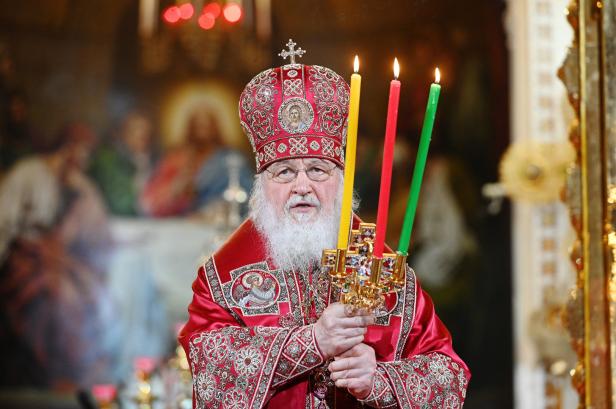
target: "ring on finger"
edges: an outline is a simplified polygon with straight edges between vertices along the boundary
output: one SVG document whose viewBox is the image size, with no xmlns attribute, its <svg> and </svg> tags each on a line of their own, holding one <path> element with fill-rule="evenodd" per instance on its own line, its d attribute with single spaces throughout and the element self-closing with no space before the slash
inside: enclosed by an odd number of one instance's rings
<svg viewBox="0 0 616 409">
<path fill-rule="evenodd" d="M 346 304 L 344 307 L 344 311 L 346 316 L 349 317 L 351 317 L 355 315 L 355 309 L 352 305 Z"/>
</svg>

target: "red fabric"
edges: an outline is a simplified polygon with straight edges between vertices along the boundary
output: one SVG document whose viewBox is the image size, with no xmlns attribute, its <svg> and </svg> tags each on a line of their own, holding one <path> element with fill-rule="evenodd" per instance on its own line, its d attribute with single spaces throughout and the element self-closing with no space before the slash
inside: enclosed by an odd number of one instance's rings
<svg viewBox="0 0 616 409">
<path fill-rule="evenodd" d="M 189 357 L 195 381 L 195 407 L 217 407 L 225 401 L 227 406 L 234 399 L 247 407 L 289 408 L 304 408 L 307 397 L 313 391 L 307 372 L 274 389 L 273 376 L 289 340 L 306 326 L 280 327 L 281 318 L 294 309 L 291 302 L 278 302 L 279 313 L 248 316 L 240 307 L 227 303 L 233 296 L 228 288 L 239 279 L 238 273 L 244 266 L 265 261 L 264 242 L 251 221 L 246 221 L 220 250 L 201 268 L 193 285 L 194 297 L 189 307 L 189 320 L 178 337 Z M 397 304 L 395 294 L 388 295 L 386 301 L 388 308 L 398 307 L 389 317 L 389 323 L 371 326 L 363 341 L 374 348 L 379 362 L 379 376 L 372 394 L 364 403 L 376 407 L 385 407 L 393 401 L 402 407 L 461 407 L 470 375 L 468 368 L 453 350 L 449 332 L 435 314 L 431 299 L 420 287 L 413 272 L 409 269 L 406 288 Z M 241 362 L 237 367 L 238 358 L 223 365 L 212 352 L 219 344 L 236 352 L 256 348 L 255 356 L 262 357 L 259 372 L 249 376 L 247 387 L 240 391 L 227 380 L 246 370 Z M 359 407 L 359 402 L 343 391 L 337 390 L 336 407 Z M 227 379 L 223 391 L 225 395 L 218 400 L 209 401 L 211 384 L 223 389 L 222 378 Z M 228 366 L 233 366 L 226 375 L 221 372 Z M 291 294 L 290 286 L 297 283 L 286 282 L 287 289 Z M 208 373 L 207 366 L 219 368 Z M 259 389 L 267 389 L 267 394 L 259 394 Z M 269 272 L 276 268 L 268 262 Z M 250 337 L 259 337 L 257 343 Z"/>
<path fill-rule="evenodd" d="M 299 64 L 288 64 L 283 66 L 266 70 L 257 75 L 247 84 L 240 97 L 239 109 L 241 125 L 251 144 L 256 157 L 256 164 L 258 173 L 274 162 L 282 159 L 315 157 L 329 159 L 343 167 L 344 159 L 344 141 L 349 103 L 349 86 L 336 72 L 324 67 Z"/>
<path fill-rule="evenodd" d="M 178 149 L 164 157 L 145 187 L 140 199 L 142 209 L 147 215 L 157 217 L 165 217 L 183 214 L 190 209 L 193 199 L 193 193 L 190 189 L 196 167 L 191 162 L 190 154 L 187 149 Z M 190 179 L 190 183 L 186 183 L 185 178 Z"/>
</svg>

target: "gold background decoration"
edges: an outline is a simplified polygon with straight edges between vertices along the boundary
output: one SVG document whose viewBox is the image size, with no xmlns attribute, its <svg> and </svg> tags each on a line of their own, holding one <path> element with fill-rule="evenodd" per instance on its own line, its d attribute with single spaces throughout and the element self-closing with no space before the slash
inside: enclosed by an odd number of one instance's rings
<svg viewBox="0 0 616 409">
<path fill-rule="evenodd" d="M 570 169 L 567 187 L 566 202 L 570 210 L 571 221 L 577 235 L 569 253 L 578 273 L 576 287 L 572 289 L 565 318 L 579 361 L 572 373 L 573 384 L 580 396 L 579 408 L 611 408 L 615 406 L 616 358 L 616 222 L 614 211 L 616 207 L 616 126 L 616 84 L 613 78 L 616 67 L 616 46 L 613 39 L 616 34 L 616 5 L 612 2 L 578 0 L 571 3 L 567 11 L 569 21 L 575 32 L 575 38 L 569 54 L 559 73 L 568 90 L 569 101 L 574 109 L 576 117 L 571 126 L 570 139 L 577 152 L 577 168 Z"/>
</svg>

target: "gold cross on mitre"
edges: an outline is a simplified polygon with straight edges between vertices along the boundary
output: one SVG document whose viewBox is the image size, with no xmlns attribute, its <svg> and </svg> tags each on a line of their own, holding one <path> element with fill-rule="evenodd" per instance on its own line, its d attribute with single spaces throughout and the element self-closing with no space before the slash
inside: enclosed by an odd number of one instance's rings
<svg viewBox="0 0 616 409">
<path fill-rule="evenodd" d="M 300 47 L 297 50 L 295 49 L 296 43 L 291 39 L 290 38 L 286 45 L 286 46 L 290 48 L 288 50 L 284 49 L 277 55 L 281 56 L 284 60 L 285 59 L 290 56 L 290 64 L 295 64 L 295 56 L 297 56 L 302 57 L 305 52 L 307 52 Z"/>
</svg>

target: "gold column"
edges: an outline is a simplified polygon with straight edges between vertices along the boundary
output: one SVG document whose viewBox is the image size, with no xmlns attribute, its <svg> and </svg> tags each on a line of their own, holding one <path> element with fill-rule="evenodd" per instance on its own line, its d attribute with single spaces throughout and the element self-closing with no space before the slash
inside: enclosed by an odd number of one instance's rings
<svg viewBox="0 0 616 409">
<path fill-rule="evenodd" d="M 614 76 L 616 68 L 616 46 L 614 38 L 616 34 L 616 7 L 613 1 L 573 0 L 568 10 L 570 22 L 575 32 L 575 40 L 569 55 L 562 68 L 560 74 L 567 87 L 570 101 L 574 108 L 577 118 L 570 135 L 573 143 L 578 149 L 579 171 L 571 174 L 578 175 L 580 184 L 570 183 L 568 197 L 577 198 L 569 202 L 573 226 L 578 234 L 578 239 L 572 250 L 572 258 L 578 269 L 578 284 L 572 293 L 567 316 L 573 344 L 580 360 L 573 378 L 574 385 L 580 394 L 580 407 L 596 409 L 616 407 L 616 400 L 612 395 L 616 379 L 616 318 L 616 175 L 616 85 Z"/>
<path fill-rule="evenodd" d="M 611 408 L 610 358 L 608 316 L 606 292 L 607 284 L 605 270 L 605 243 L 604 236 L 605 196 L 604 183 L 606 159 L 604 155 L 601 120 L 600 63 L 600 25 L 595 1 L 579 0 L 579 28 L 580 106 L 579 110 L 582 159 L 582 207 L 583 217 L 584 275 L 585 367 L 586 407 L 599 408 Z"/>
<path fill-rule="evenodd" d="M 600 50 L 600 60 L 599 71 L 601 99 L 600 101 L 602 114 L 601 130 L 604 136 L 605 143 L 604 152 L 604 162 L 606 166 L 606 172 L 605 189 L 607 193 L 607 210 L 605 214 L 605 232 L 609 249 L 606 255 L 606 274 L 608 278 L 607 296 L 609 316 L 610 353 L 611 363 L 610 367 L 611 383 L 609 398 L 612 407 L 616 407 L 616 264 L 616 3 L 612 0 L 595 2 L 595 10 L 599 20 Z"/>
</svg>

